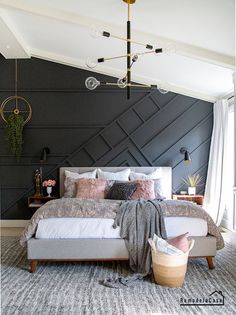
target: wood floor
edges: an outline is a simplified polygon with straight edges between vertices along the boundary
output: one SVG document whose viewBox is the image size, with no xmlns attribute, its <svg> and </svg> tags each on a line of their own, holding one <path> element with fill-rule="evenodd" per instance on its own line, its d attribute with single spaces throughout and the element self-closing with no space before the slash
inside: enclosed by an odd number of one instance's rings
<svg viewBox="0 0 236 315">
<path fill-rule="evenodd" d="M 1 226 L 0 231 L 1 236 L 20 236 L 24 228 L 20 227 L 21 228 L 11 227 L 12 228 L 8 227 L 6 228 L 2 227 Z"/>
</svg>

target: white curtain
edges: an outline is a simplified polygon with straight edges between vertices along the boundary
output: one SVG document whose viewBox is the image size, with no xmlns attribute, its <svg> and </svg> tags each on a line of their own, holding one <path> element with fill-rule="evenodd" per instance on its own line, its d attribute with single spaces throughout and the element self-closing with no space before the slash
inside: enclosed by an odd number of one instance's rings
<svg viewBox="0 0 236 315">
<path fill-rule="evenodd" d="M 227 167 L 227 145 L 228 123 L 228 101 L 225 99 L 217 101 L 214 105 L 214 121 L 213 128 L 210 151 L 207 177 L 205 193 L 204 200 L 204 207 L 211 216 L 216 224 L 219 226 L 222 220 L 225 209 L 226 204 L 227 186 L 225 184 L 227 177 L 227 172 L 230 171 Z"/>
</svg>

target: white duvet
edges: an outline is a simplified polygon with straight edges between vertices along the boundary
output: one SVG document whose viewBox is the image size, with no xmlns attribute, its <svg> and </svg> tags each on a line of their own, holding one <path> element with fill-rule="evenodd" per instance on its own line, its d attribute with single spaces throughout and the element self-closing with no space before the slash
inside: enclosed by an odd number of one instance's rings
<svg viewBox="0 0 236 315">
<path fill-rule="evenodd" d="M 39 239 L 58 238 L 114 238 L 112 239 L 120 238 L 119 228 L 115 229 L 112 227 L 114 220 L 112 219 L 86 218 L 51 218 L 40 220 L 38 226 L 35 237 Z M 189 232 L 189 236 L 206 236 L 208 232 L 207 223 L 205 220 L 197 218 L 181 217 L 164 217 L 167 235 L 168 238 L 174 237 L 184 233 Z"/>
</svg>

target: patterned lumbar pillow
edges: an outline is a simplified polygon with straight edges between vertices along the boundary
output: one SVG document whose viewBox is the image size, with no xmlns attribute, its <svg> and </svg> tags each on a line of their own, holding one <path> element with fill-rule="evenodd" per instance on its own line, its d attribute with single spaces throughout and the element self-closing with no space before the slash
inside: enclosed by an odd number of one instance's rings
<svg viewBox="0 0 236 315">
<path fill-rule="evenodd" d="M 106 194 L 106 199 L 121 200 L 126 200 L 130 199 L 132 195 L 135 191 L 137 187 L 138 186 L 134 183 L 126 182 L 115 182 L 110 189 L 107 195 Z"/>
<path fill-rule="evenodd" d="M 77 191 L 76 198 L 85 199 L 104 199 L 105 197 L 105 191 L 106 181 L 101 179 L 89 179 L 83 178 L 78 180 L 77 181 Z"/>
<path fill-rule="evenodd" d="M 77 180 L 83 178 L 88 178 L 95 179 L 96 177 L 97 170 L 95 169 L 94 171 L 82 173 L 81 174 L 74 172 L 70 172 L 72 171 L 65 170 L 65 177 L 64 186 L 65 190 L 64 197 L 69 198 L 74 198 L 76 195 L 77 188 L 76 185 Z"/>
<path fill-rule="evenodd" d="M 188 238 L 187 239 L 189 233 L 188 232 L 184 234 L 183 234 L 171 239 L 168 239 L 167 242 L 171 245 L 175 247 L 184 252 L 184 253 L 188 251 L 189 247 L 189 243 Z"/>
</svg>

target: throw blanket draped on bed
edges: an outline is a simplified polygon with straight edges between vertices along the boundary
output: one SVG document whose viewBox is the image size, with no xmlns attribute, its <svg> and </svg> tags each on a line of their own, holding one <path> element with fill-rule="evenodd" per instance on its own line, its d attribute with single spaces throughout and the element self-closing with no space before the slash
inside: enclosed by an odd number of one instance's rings
<svg viewBox="0 0 236 315">
<path fill-rule="evenodd" d="M 142 199 L 138 200 L 133 200 L 124 203 L 119 207 L 113 227 L 120 226 L 120 235 L 125 241 L 127 249 L 129 253 L 129 263 L 132 270 L 145 275 L 150 272 L 151 264 L 151 250 L 148 241 L 149 238 L 153 238 L 154 234 L 166 239 L 166 233 L 162 211 L 162 203 L 158 201 L 146 201 Z"/>
</svg>

